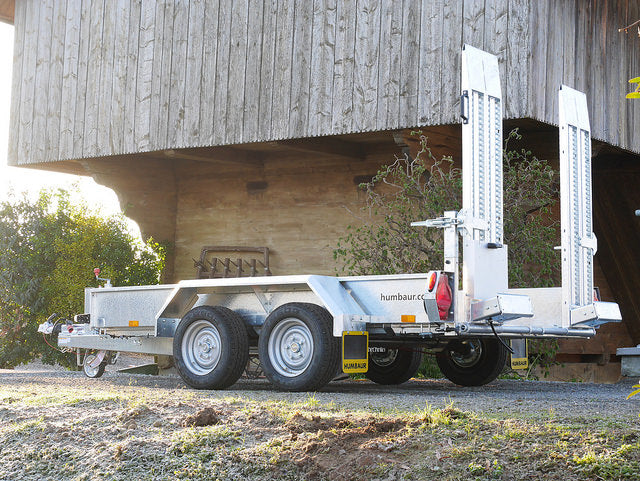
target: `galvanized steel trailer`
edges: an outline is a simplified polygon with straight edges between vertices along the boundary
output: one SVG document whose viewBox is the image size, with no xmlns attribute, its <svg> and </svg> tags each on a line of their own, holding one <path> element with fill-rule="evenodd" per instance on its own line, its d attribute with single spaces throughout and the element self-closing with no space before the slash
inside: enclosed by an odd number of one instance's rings
<svg viewBox="0 0 640 481">
<path fill-rule="evenodd" d="M 223 389 L 236 382 L 249 362 L 250 353 L 258 354 L 264 374 L 278 388 L 288 390 L 318 390 L 341 372 L 364 372 L 368 378 L 381 384 L 398 384 L 411 378 L 419 368 L 423 350 L 435 353 L 442 373 L 459 385 L 482 385 L 496 378 L 505 365 L 508 347 L 501 338 L 558 337 L 592 337 L 601 323 L 621 320 L 618 304 L 593 301 L 593 258 L 597 243 L 592 231 L 590 130 L 585 95 L 563 85 L 559 91 L 562 248 L 562 288 L 508 289 L 507 247 L 503 240 L 502 165 L 502 101 L 497 57 L 466 45 L 463 50 L 461 110 L 463 121 L 463 210 L 447 212 L 440 218 L 413 223 L 417 227 L 444 229 L 444 269 L 421 274 L 349 277 L 307 275 L 221 279 L 185 280 L 173 285 L 91 288 L 85 290 L 85 314 L 77 316 L 73 324 L 63 325 L 58 336 L 58 346 L 86 353 L 81 360 L 86 374 L 98 378 L 115 352 L 132 352 L 171 356 L 183 380 L 194 388 Z M 40 330 L 50 332 L 53 324 L 45 322 Z M 460 239 L 462 243 L 462 267 L 459 263 Z"/>
</svg>

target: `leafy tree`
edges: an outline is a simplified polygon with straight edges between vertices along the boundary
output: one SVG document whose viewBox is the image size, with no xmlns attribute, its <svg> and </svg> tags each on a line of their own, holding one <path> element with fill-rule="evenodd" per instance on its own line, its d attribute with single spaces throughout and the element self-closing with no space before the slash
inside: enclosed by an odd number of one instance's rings
<svg viewBox="0 0 640 481">
<path fill-rule="evenodd" d="M 451 158 L 435 159 L 427 145 L 426 137 L 421 136 L 421 148 L 415 158 L 399 157 L 390 165 L 383 167 L 370 182 L 360 185 L 366 193 L 366 210 L 369 215 L 362 225 L 349 228 L 347 234 L 339 240 L 333 255 L 340 265 L 340 272 L 355 275 L 425 272 L 443 265 L 443 238 L 441 229 L 414 228 L 409 225 L 413 221 L 440 217 L 445 210 L 457 210 L 461 209 L 462 185 L 461 170 L 455 167 Z M 521 139 L 517 131 L 512 131 L 505 142 L 504 165 L 504 238 L 509 247 L 509 274 L 511 287 L 545 287 L 557 284 L 559 269 L 559 257 L 552 247 L 557 241 L 557 234 L 550 210 L 557 201 L 557 188 L 553 169 L 543 160 L 538 159 L 525 150 L 509 150 L 509 142 Z"/>
<path fill-rule="evenodd" d="M 75 364 L 75 357 L 48 348 L 41 334 L 36 332 L 38 324 L 54 312 L 70 320 L 74 314 L 83 313 L 84 288 L 98 286 L 92 268 L 100 267 L 103 277 L 110 277 L 115 285 L 157 284 L 164 264 L 165 249 L 150 239 L 145 245 L 136 240 L 128 233 L 123 215 L 104 218 L 88 211 L 86 205 L 71 205 L 68 192 L 60 190 L 56 192 L 43 191 L 36 202 L 14 198 L 0 203 L 0 368 L 12 367 L 41 356 L 44 363 L 58 363 L 70 366 Z"/>
</svg>

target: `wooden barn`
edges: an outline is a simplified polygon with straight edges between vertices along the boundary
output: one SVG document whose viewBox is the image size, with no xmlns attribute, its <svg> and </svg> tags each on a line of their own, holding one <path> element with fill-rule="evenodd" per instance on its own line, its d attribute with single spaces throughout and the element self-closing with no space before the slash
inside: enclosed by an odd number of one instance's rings
<svg viewBox="0 0 640 481">
<path fill-rule="evenodd" d="M 334 273 L 333 249 L 363 203 L 358 185 L 409 145 L 409 131 L 421 128 L 435 153 L 460 157 L 461 131 L 459 123 L 460 50 L 466 43 L 499 56 L 507 128 L 519 127 L 534 154 L 558 164 L 557 89 L 561 83 L 586 92 L 589 103 L 594 159 L 595 230 L 599 240 L 596 280 L 604 299 L 619 302 L 625 322 L 603 327 L 594 341 L 563 342 L 559 360 L 576 365 L 570 376 L 597 380 L 619 376 L 615 348 L 640 344 L 640 220 L 632 214 L 640 205 L 640 101 L 625 100 L 629 78 L 640 75 L 640 38 L 618 30 L 640 18 L 640 4 L 635 0 L 238 0 L 0 0 L 0 19 L 15 25 L 15 43 L 9 157 L 10 165 L 86 175 L 115 190 L 125 213 L 139 224 L 143 235 L 169 241 L 176 247 L 166 274 L 167 281 L 195 277 L 194 263 L 204 246 L 243 248 L 276 274 Z"/>
</svg>

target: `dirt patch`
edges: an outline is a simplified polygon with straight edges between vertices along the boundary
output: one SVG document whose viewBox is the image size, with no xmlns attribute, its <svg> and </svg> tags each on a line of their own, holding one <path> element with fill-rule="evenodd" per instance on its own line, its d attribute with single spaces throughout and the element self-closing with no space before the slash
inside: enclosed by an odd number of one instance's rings
<svg viewBox="0 0 640 481">
<path fill-rule="evenodd" d="M 319 416 L 314 416 L 308 417 L 296 411 L 291 418 L 285 423 L 285 427 L 292 433 L 297 434 L 308 432 L 325 431 L 325 430 L 337 427 L 343 427 L 347 425 L 351 422 L 344 419 L 323 419 Z"/>
<path fill-rule="evenodd" d="M 222 423 L 219 417 L 220 411 L 215 409 L 211 407 L 205 407 L 194 414 L 186 417 L 181 424 L 184 427 L 200 427 L 214 425 Z"/>
<path fill-rule="evenodd" d="M 283 458 L 293 463 L 308 479 L 317 479 L 346 480 L 367 472 L 368 468 L 381 464 L 390 466 L 399 464 L 402 460 L 402 456 L 395 456 L 392 451 L 402 446 L 402 438 L 409 422 L 404 419 L 380 419 L 372 417 L 361 418 L 305 416 L 297 412 L 286 424 L 292 434 L 291 439 L 294 443 L 291 450 Z M 392 432 L 393 436 L 383 436 Z"/>
</svg>

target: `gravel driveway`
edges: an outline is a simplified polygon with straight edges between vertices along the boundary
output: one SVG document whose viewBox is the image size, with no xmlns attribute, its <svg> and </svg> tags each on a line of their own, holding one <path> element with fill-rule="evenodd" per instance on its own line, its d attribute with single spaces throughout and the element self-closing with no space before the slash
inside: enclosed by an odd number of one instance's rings
<svg viewBox="0 0 640 481">
<path fill-rule="evenodd" d="M 111 371 L 98 379 L 88 379 L 80 372 L 50 370 L 46 368 L 39 370 L 0 370 L 0 384 L 7 385 L 33 384 L 47 390 L 62 386 L 87 389 L 134 389 L 139 386 L 166 396 L 167 391 L 189 392 L 189 399 L 207 400 L 236 396 L 257 401 L 298 400 L 303 401 L 312 396 L 320 403 L 332 403 L 344 409 L 357 409 L 414 412 L 422 410 L 428 405 L 434 408 L 440 408 L 452 403 L 458 409 L 475 412 L 537 414 L 550 413 L 569 418 L 595 417 L 637 419 L 640 411 L 640 395 L 627 401 L 626 396 L 633 390 L 632 386 L 639 381 L 634 378 L 626 378 L 615 384 L 602 384 L 507 380 L 497 380 L 483 387 L 459 387 L 446 380 L 412 380 L 400 386 L 380 386 L 366 380 L 345 380 L 332 382 L 316 394 L 278 392 L 264 379 L 242 379 L 229 389 L 222 391 L 200 391 L 188 388 L 177 375 L 153 376 L 128 374 Z"/>
</svg>

